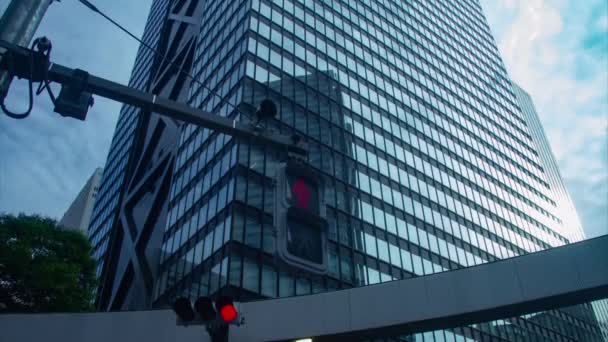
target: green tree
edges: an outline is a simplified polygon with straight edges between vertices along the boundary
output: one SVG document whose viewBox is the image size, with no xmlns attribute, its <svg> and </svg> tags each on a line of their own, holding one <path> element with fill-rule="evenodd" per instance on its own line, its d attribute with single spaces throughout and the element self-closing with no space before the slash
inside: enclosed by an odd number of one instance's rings
<svg viewBox="0 0 608 342">
<path fill-rule="evenodd" d="M 19 216 L 9 215 L 0 215 L 0 312 L 74 312 L 91 310 L 97 281 L 95 275 L 95 263 L 90 254 L 91 248 L 89 241 L 81 232 L 61 229 L 55 220 L 34 215 L 33 216 L 20 214 Z"/>
</svg>

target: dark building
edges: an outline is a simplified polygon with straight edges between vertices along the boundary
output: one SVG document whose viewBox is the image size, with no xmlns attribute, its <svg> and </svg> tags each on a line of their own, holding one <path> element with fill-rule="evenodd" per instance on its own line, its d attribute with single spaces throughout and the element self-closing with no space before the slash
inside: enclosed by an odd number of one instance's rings
<svg viewBox="0 0 608 342">
<path fill-rule="evenodd" d="M 94 255 L 97 261 L 97 276 L 101 276 L 105 265 L 111 232 L 117 221 L 117 215 L 120 210 L 121 193 L 128 179 L 127 168 L 136 138 L 140 119 L 138 113 L 139 109 L 131 106 L 122 106 L 106 162 L 99 192 L 95 204 L 89 228 L 89 237 L 92 243 Z M 136 57 L 129 85 L 141 89 L 147 89 L 154 59 L 154 53 L 141 46 Z M 166 19 L 166 10 L 168 1 L 154 1 L 150 13 L 144 32 L 143 41 L 150 45 L 157 44 L 160 34 L 160 29 Z"/>
<path fill-rule="evenodd" d="M 240 301 L 308 294 L 419 276 L 486 263 L 570 243 L 579 232 L 565 233 L 555 193 L 531 128 L 520 107 L 478 1 L 426 1 L 280 0 L 206 1 L 187 0 L 170 2 L 155 0 L 151 18 L 162 18 L 150 30 L 163 26 L 157 46 L 161 53 L 182 56 L 182 68 L 197 80 L 155 88 L 147 83 L 148 90 L 167 95 L 201 109 L 240 120 L 251 120 L 252 110 L 266 97 L 278 104 L 279 113 L 268 129 L 304 135 L 310 150 L 308 161 L 326 179 L 324 190 L 328 228 L 328 274 L 320 275 L 288 267 L 276 259 L 276 235 L 273 223 L 275 169 L 285 155 L 278 149 L 186 124 L 179 126 L 179 135 L 155 125 L 140 123 L 130 157 L 126 180 L 117 192 L 112 237 L 106 263 L 100 308 L 121 309 L 168 306 L 177 295 L 195 297 L 223 292 Z M 601 333 L 590 304 L 565 309 L 403 338 L 418 341 L 513 340 L 517 338 L 540 340 L 601 340 Z M 166 67 L 161 58 L 139 59 L 153 66 L 147 75 L 165 75 L 153 69 Z M 195 40 L 192 50 L 174 50 Z M 168 75 L 176 79 L 181 73 L 167 67 Z"/>
<path fill-rule="evenodd" d="M 176 143 L 179 137 L 179 123 L 133 106 L 123 106 L 110 149 L 99 196 L 95 206 L 89 234 L 94 246 L 94 254 L 98 262 L 98 274 L 101 279 L 97 302 L 98 307 L 103 310 L 133 309 L 151 306 L 152 291 L 158 268 L 159 255 L 166 218 L 167 198 L 172 173 Z M 198 34 L 202 3 L 196 0 L 188 1 L 153 0 L 143 37 L 144 43 L 155 50 L 140 46 L 129 85 L 177 101 L 185 101 L 190 87 L 189 72 L 191 68 Z"/>
</svg>

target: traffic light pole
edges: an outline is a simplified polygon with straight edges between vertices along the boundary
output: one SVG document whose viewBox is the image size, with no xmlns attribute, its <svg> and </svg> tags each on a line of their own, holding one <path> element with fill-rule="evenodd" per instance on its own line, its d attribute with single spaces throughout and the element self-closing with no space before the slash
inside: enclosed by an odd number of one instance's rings
<svg viewBox="0 0 608 342">
<path fill-rule="evenodd" d="M 299 139 L 295 136 L 282 135 L 275 132 L 269 132 L 259 128 L 253 124 L 241 122 L 214 114 L 183 104 L 92 75 L 80 69 L 73 69 L 57 64 L 51 63 L 48 57 L 44 53 L 21 47 L 6 41 L 0 41 L 0 48 L 6 49 L 0 64 L 0 71 L 7 71 L 13 76 L 28 79 L 34 82 L 55 82 L 69 88 L 69 93 L 83 94 L 87 93 L 94 94 L 126 104 L 142 108 L 144 113 L 157 113 L 184 122 L 201 126 L 236 137 L 244 138 L 281 148 L 290 153 L 307 156 L 307 149 L 298 143 Z M 75 114 L 58 110 L 56 101 L 56 111 L 63 115 L 77 118 L 81 120 L 85 119 L 86 113 Z"/>
<path fill-rule="evenodd" d="M 16 45 L 24 46 L 28 46 L 42 20 L 42 19 L 53 0 L 13 0 L 8 6 L 0 21 L 0 39 Z M 9 74 L 5 71 L 0 71 L 0 90 L 4 90 L 1 96 L 5 96 L 10 82 Z"/>
</svg>

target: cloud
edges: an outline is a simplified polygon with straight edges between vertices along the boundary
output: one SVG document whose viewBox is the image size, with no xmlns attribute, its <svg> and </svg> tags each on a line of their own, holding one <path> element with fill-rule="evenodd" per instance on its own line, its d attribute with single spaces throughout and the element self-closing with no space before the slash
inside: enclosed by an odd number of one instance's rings
<svg viewBox="0 0 608 342">
<path fill-rule="evenodd" d="M 605 14 L 598 18 L 598 19 L 596 23 L 596 29 L 600 31 L 608 31 L 608 14 Z"/>
<path fill-rule="evenodd" d="M 545 0 L 507 1 L 482 0 L 482 4 L 511 78 L 531 94 L 563 176 L 583 222 L 587 236 L 591 237 L 608 233 L 608 161 L 606 157 L 608 140 L 608 34 L 608 7 L 604 0 L 580 1 L 553 1 Z"/>
<path fill-rule="evenodd" d="M 14 120 L 0 114 L 0 154 L 2 158 L 0 165 L 0 212 L 16 212 L 37 213 L 56 218 L 60 218 L 81 189 L 96 167 L 104 165 L 121 104 L 96 97 L 96 102 L 84 122 L 63 117 L 53 112 L 51 101 L 45 95 L 36 98 L 33 113 L 25 120 Z M 103 19 L 76 1 L 64 1 L 52 3 L 36 35 L 45 35 L 53 42 L 52 59 L 55 63 L 86 70 L 93 74 L 127 84 L 137 48 L 137 43 Z M 97 1 L 97 6 L 137 35 L 142 34 L 151 1 L 112 1 Z M 7 102 L 11 109 L 20 110 L 26 107 L 27 93 L 24 80 L 13 83 Z M 0 0 L 0 10 L 4 11 L 10 1 Z M 55 95 L 60 89 L 55 87 Z"/>
</svg>

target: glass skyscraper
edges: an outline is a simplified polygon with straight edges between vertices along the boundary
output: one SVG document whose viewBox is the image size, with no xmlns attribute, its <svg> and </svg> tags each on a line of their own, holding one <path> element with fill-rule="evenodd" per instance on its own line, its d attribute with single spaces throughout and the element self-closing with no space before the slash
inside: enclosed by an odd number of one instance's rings
<svg viewBox="0 0 608 342">
<path fill-rule="evenodd" d="M 560 203 L 532 127 L 514 91 L 478 1 L 438 0 L 212 0 L 204 2 L 192 70 L 195 80 L 189 88 L 189 105 L 239 120 L 251 120 L 252 109 L 268 97 L 278 105 L 279 113 L 269 128 L 304 136 L 310 149 L 307 162 L 323 174 L 328 230 L 328 274 L 321 276 L 290 268 L 277 261 L 273 217 L 275 169 L 284 154 L 275 148 L 187 124 L 183 125 L 177 146 L 160 257 L 160 271 L 154 280 L 153 307 L 168 306 L 177 295 L 195 297 L 219 293 L 232 295 L 238 301 L 309 294 L 426 275 L 499 260 L 566 244 L 583 238 L 579 226 L 571 226 L 562 215 Z M 519 340 L 543 341 L 602 340 L 601 333 L 591 304 L 443 331 L 407 336 L 404 340 L 426 341 Z"/>
<path fill-rule="evenodd" d="M 557 227 L 561 233 L 568 237 L 570 242 L 578 241 L 584 238 L 584 232 L 573 202 L 566 188 L 564 181 L 561 176 L 556 159 L 551 150 L 549 143 L 534 105 L 531 96 L 517 84 L 513 83 L 513 89 L 519 102 L 521 110 L 525 117 L 538 151 L 548 181 L 554 198 L 556 202 L 557 211 L 562 219 L 562 225 Z M 593 308 L 604 340 L 608 340 L 608 300 L 597 301 L 592 303 Z"/>
<path fill-rule="evenodd" d="M 513 82 L 513 89 L 519 101 L 521 110 L 525 117 L 529 127 L 533 139 L 536 144 L 538 153 L 545 171 L 546 179 L 549 184 L 553 194 L 553 198 L 556 202 L 555 209 L 561 216 L 562 222 L 561 226 L 558 226 L 554 229 L 568 238 L 570 242 L 582 240 L 584 235 L 581 223 L 571 198 L 566 188 L 558 168 L 557 162 L 550 148 L 548 141 L 541 124 L 540 119 L 536 111 L 530 95 L 518 85 Z"/>
</svg>

